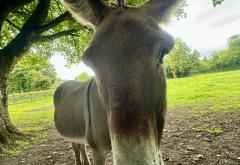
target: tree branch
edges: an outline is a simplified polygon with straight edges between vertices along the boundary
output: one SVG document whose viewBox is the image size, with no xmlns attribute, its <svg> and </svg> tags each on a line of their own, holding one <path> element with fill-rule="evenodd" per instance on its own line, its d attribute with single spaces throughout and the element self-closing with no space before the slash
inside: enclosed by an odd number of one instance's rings
<svg viewBox="0 0 240 165">
<path fill-rule="evenodd" d="M 65 21 L 71 18 L 71 14 L 68 12 L 66 12 L 60 15 L 56 18 L 47 24 L 44 25 L 39 27 L 38 29 L 37 27 L 37 32 L 40 33 L 47 31 L 55 27 L 64 21 Z"/>
<path fill-rule="evenodd" d="M 23 31 L 33 30 L 34 29 L 40 26 L 41 26 L 41 25 L 46 18 L 48 14 L 48 11 L 50 7 L 50 0 L 39 0 L 39 2 L 37 6 L 30 17 L 25 23 L 22 28 Z"/>
<path fill-rule="evenodd" d="M 35 42 L 43 42 L 52 41 L 61 37 L 66 36 L 75 36 L 79 37 L 79 36 L 75 34 L 73 34 L 79 30 L 77 29 L 73 29 L 69 30 L 63 31 L 53 34 L 44 36 L 37 37 L 34 41 Z"/>
<path fill-rule="evenodd" d="M 55 0 L 55 2 L 57 5 L 60 12 L 63 13 L 63 12 L 59 4 L 58 0 Z"/>
<path fill-rule="evenodd" d="M 11 12 L 15 14 L 18 16 L 24 17 L 28 17 L 30 15 L 24 11 L 15 10 Z M 30 12 L 29 11 L 29 13 L 30 13 Z"/>
<path fill-rule="evenodd" d="M 21 28 L 12 22 L 8 19 L 6 19 L 6 22 L 10 24 L 8 25 L 10 25 L 17 29 L 18 30 L 22 29 Z"/>
<path fill-rule="evenodd" d="M 32 2 L 33 1 L 35 0 L 0 0 L 0 33 L 2 28 L 3 22 L 4 22 L 11 11 L 15 10 L 20 7 L 24 5 Z"/>
</svg>

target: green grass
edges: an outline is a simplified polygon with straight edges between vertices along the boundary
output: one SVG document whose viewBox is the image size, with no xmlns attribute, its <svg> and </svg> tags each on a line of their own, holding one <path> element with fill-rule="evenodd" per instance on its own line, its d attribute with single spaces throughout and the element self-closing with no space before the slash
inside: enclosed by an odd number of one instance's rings
<svg viewBox="0 0 240 165">
<path fill-rule="evenodd" d="M 211 111 L 233 111 L 240 110 L 240 70 L 235 71 L 221 72 L 216 73 L 200 74 L 185 78 L 173 79 L 168 80 L 168 104 L 170 108 L 185 107 L 191 107 L 192 110 L 198 111 L 202 111 L 206 110 Z"/>
<path fill-rule="evenodd" d="M 48 106 L 53 104 L 52 97 L 47 98 L 36 101 L 23 103 L 13 105 L 9 105 L 9 113 L 11 120 L 16 127 L 22 132 L 27 135 L 26 138 L 17 139 L 14 143 L 14 145 L 11 145 L 7 150 L 8 153 L 12 155 L 17 155 L 21 154 L 24 150 L 26 150 L 32 145 L 38 143 L 44 134 L 43 130 L 46 128 L 49 123 L 53 122 L 53 109 L 47 110 L 40 110 L 42 106 L 43 107 Z M 37 108 L 39 110 L 33 110 Z"/>
<path fill-rule="evenodd" d="M 208 133 L 214 135 L 219 135 L 223 133 L 224 131 L 220 129 L 213 129 L 205 128 L 201 128 L 200 131 Z"/>
<path fill-rule="evenodd" d="M 42 127 L 49 123 L 49 122 L 53 121 L 53 110 L 35 111 L 31 111 L 31 109 L 33 109 L 51 105 L 53 104 L 52 98 L 50 97 L 51 98 L 47 98 L 36 101 L 23 103 L 19 104 L 11 105 L 9 105 L 9 114 L 12 121 L 14 125 L 15 125 L 19 128 L 29 132 L 33 131 L 37 129 L 38 130 Z"/>
</svg>

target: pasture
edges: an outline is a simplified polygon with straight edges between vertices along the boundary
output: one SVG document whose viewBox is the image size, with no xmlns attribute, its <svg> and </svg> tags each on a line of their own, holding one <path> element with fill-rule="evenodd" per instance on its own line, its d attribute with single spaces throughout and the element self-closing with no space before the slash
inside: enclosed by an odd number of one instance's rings
<svg viewBox="0 0 240 165">
<path fill-rule="evenodd" d="M 234 71 L 213 73 L 196 75 L 185 78 L 173 79 L 168 80 L 168 110 L 162 143 L 162 152 L 166 164 L 232 164 L 240 164 L 240 146 L 239 142 L 240 132 L 240 70 Z M 25 164 L 29 163 L 46 164 L 73 164 L 74 158 L 70 143 L 62 139 L 57 133 L 54 127 L 53 120 L 53 115 L 52 96 L 46 98 L 30 102 L 17 104 L 9 106 L 9 115 L 14 124 L 23 132 L 27 135 L 27 138 L 17 141 L 16 144 L 2 155 L 0 155 L 0 164 Z"/>
</svg>

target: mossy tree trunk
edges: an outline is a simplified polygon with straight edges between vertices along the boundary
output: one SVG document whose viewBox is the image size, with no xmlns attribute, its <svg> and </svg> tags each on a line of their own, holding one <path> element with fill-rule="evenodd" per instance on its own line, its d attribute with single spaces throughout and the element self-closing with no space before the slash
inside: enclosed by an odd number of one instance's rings
<svg viewBox="0 0 240 165">
<path fill-rule="evenodd" d="M 3 143 L 7 143 L 9 142 L 9 138 L 11 135 L 12 134 L 19 134 L 18 130 L 16 128 L 12 123 L 9 117 L 8 108 L 8 104 L 7 87 L 7 77 L 5 76 L 1 76 L 0 79 L 0 142 Z"/>
</svg>

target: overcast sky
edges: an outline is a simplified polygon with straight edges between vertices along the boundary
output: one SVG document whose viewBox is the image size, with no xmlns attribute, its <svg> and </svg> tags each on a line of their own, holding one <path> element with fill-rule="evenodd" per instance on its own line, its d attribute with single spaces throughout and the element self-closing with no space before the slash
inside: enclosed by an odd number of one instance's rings
<svg viewBox="0 0 240 165">
<path fill-rule="evenodd" d="M 169 33 L 175 37 L 179 37 L 183 39 L 192 49 L 196 49 L 202 53 L 200 54 L 206 54 L 213 51 L 226 47 L 227 39 L 233 35 L 240 34 L 240 0 L 225 0 L 223 4 L 215 8 L 212 5 L 211 0 L 188 0 L 188 5 L 186 11 L 188 15 L 186 19 L 177 20 L 173 19 L 165 28 Z M 54 65 L 57 71 L 59 77 L 63 79 L 73 79 L 82 72 L 86 72 L 90 74 L 93 74 L 90 69 L 89 69 L 82 63 L 79 65 L 75 65 L 69 68 L 65 67 L 66 62 L 62 56 L 56 55 L 51 58 L 51 61 Z"/>
</svg>

